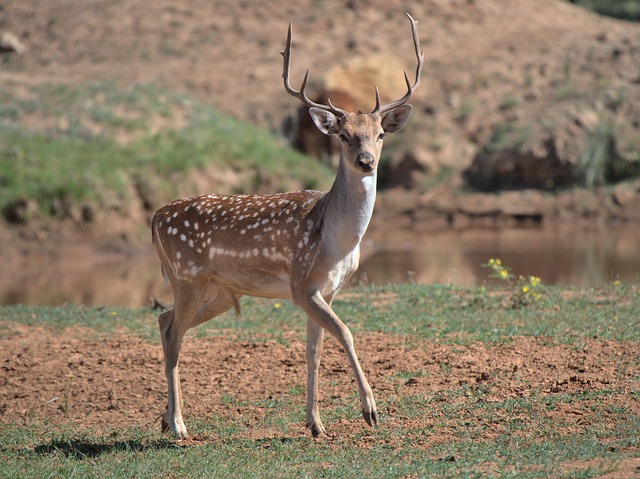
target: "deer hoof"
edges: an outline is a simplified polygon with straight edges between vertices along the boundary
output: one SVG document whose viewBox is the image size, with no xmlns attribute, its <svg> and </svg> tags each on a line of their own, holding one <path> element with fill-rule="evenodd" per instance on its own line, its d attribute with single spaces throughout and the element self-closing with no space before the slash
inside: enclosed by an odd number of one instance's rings
<svg viewBox="0 0 640 479">
<path fill-rule="evenodd" d="M 163 415 L 161 418 L 161 430 L 163 434 L 169 434 L 175 437 L 176 440 L 188 439 L 187 431 L 183 424 L 182 425 L 178 425 L 175 429 L 170 426 L 168 422 Z"/>
<path fill-rule="evenodd" d="M 312 437 L 316 439 L 320 439 L 328 437 L 328 436 L 324 427 L 322 423 L 318 423 L 315 422 L 307 426 L 311 431 Z"/>
<path fill-rule="evenodd" d="M 376 427 L 378 424 L 377 412 L 375 410 L 371 412 L 363 411 L 363 417 L 365 421 L 368 425 L 372 427 Z"/>
</svg>

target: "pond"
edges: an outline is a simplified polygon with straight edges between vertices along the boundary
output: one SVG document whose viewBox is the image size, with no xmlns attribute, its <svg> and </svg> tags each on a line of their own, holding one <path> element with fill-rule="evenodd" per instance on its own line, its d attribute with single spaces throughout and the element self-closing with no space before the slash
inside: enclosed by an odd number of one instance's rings
<svg viewBox="0 0 640 479">
<path fill-rule="evenodd" d="M 490 271 L 481 266 L 491 258 L 499 258 L 516 275 L 534 275 L 540 277 L 544 284 L 572 285 L 585 287 L 611 284 L 615 279 L 625 283 L 634 283 L 640 279 L 640 254 L 637 228 L 585 229 L 576 227 L 558 228 L 539 227 L 516 229 L 480 229 L 421 232 L 396 228 L 377 232 L 365 238 L 360 269 L 351 280 L 350 285 L 363 283 L 381 285 L 391 282 L 412 282 L 464 286 L 488 284 Z M 90 248 L 67 248 L 55 255 L 33 253 L 15 258 L 3 258 L 5 272 L 0 279 L 0 304 L 18 303 L 47 305 L 80 304 L 98 306 L 140 307 L 148 305 L 152 297 L 168 303 L 172 302 L 170 286 L 164 286 L 155 252 L 150 247 L 134 253 L 110 252 L 96 252 Z"/>
</svg>

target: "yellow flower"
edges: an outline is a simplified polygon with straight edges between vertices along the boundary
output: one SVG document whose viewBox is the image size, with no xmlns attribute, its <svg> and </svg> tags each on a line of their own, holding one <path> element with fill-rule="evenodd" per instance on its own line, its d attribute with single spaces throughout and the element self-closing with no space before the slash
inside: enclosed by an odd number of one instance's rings
<svg viewBox="0 0 640 479">
<path fill-rule="evenodd" d="M 622 283 L 618 280 L 615 280 L 613 283 L 614 286 L 618 286 Z"/>
<path fill-rule="evenodd" d="M 277 302 L 275 303 L 273 304 L 275 305 L 273 305 L 275 309 L 277 309 L 281 308 L 282 304 L 281 306 L 281 303 Z"/>
<path fill-rule="evenodd" d="M 528 285 L 526 285 L 522 287 L 522 291 L 525 293 L 529 292 L 530 289 Z"/>
<path fill-rule="evenodd" d="M 500 266 L 502 264 L 500 259 L 496 259 L 495 262 L 496 265 Z"/>
<path fill-rule="evenodd" d="M 540 278 L 533 276 L 531 276 L 530 279 L 530 284 L 534 287 L 538 286 L 540 283 Z"/>
<path fill-rule="evenodd" d="M 501 269 L 500 271 L 500 275 L 503 279 L 504 278 L 508 277 L 508 271 L 505 269 Z"/>
</svg>

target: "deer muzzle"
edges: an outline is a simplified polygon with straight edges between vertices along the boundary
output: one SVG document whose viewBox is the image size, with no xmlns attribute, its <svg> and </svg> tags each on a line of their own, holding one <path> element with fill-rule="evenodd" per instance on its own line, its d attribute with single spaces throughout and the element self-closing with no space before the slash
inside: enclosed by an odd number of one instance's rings
<svg viewBox="0 0 640 479">
<path fill-rule="evenodd" d="M 361 152 L 363 153 L 359 153 L 356 159 L 356 166 L 364 172 L 370 172 L 374 170 L 375 164 L 375 159 L 372 154 L 365 152 Z"/>
</svg>

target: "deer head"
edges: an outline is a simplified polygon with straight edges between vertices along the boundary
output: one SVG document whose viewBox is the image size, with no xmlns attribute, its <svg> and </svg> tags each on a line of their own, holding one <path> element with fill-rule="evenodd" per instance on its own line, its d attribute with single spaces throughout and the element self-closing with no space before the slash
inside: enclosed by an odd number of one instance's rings
<svg viewBox="0 0 640 479">
<path fill-rule="evenodd" d="M 284 60 L 283 75 L 285 90 L 291 95 L 299 99 L 310 108 L 309 112 L 315 124 L 322 133 L 338 137 L 342 145 L 341 161 L 346 161 L 348 167 L 362 174 L 371 174 L 376 171 L 382 147 L 384 135 L 398 131 L 405 124 L 412 110 L 412 105 L 406 104 L 419 85 L 423 64 L 424 54 L 421 50 L 417 30 L 417 22 L 407 13 L 410 21 L 417 63 L 414 84 L 410 82 L 406 71 L 404 72 L 407 92 L 403 97 L 396 101 L 381 106 L 378 88 L 375 88 L 375 108 L 369 113 L 350 113 L 334 106 L 329 98 L 326 105 L 310 100 L 305 91 L 310 70 L 307 70 L 299 91 L 292 88 L 289 81 L 290 73 L 292 34 L 292 23 L 289 24 L 286 49 L 282 53 Z"/>
</svg>

